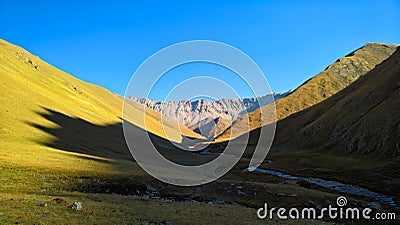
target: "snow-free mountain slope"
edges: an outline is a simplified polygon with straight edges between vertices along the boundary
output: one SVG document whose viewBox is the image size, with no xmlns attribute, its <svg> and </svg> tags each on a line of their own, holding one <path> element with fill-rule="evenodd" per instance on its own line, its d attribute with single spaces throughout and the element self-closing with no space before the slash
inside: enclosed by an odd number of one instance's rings
<svg viewBox="0 0 400 225">
<path fill-rule="evenodd" d="M 374 68 L 383 61 L 393 54 L 398 45 L 383 44 L 377 43 L 367 43 L 367 44 L 339 59 L 324 70 L 301 85 L 296 89 L 286 96 L 275 101 L 277 122 L 297 112 L 301 111 L 319 103 L 329 98 L 345 88 Z M 272 107 L 271 105 L 267 105 L 245 115 L 235 121 L 232 126 L 236 126 L 236 130 L 240 130 L 241 127 L 245 127 L 244 117 L 249 117 L 251 131 L 267 124 L 262 124 L 260 117 L 262 112 L 268 111 L 267 107 Z M 221 141 L 229 139 L 231 133 L 230 128 L 216 139 Z M 267 123 L 274 121 L 269 114 L 262 114 Z M 242 131 L 232 137 L 237 137 L 249 131 L 243 128 Z"/>
</svg>

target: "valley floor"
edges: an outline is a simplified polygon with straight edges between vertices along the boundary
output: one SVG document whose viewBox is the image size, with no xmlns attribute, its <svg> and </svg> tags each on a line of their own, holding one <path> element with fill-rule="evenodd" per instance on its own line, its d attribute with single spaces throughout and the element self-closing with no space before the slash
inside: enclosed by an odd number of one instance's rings
<svg viewBox="0 0 400 225">
<path fill-rule="evenodd" d="M 133 162 L 124 162 L 119 165 L 114 165 L 114 168 L 126 168 L 120 173 L 109 174 L 105 170 L 103 176 L 98 168 L 97 173 L 68 171 L 62 172 L 58 171 L 44 170 L 37 168 L 23 168 L 4 166 L 0 168 L 0 223 L 5 224 L 175 224 L 306 224 L 348 223 L 344 221 L 298 220 L 281 220 L 277 218 L 261 220 L 257 218 L 256 210 L 266 203 L 271 207 L 325 207 L 329 204 L 335 204 L 340 193 L 314 186 L 310 186 L 274 176 L 256 173 L 249 173 L 243 171 L 249 161 L 245 158 L 230 172 L 222 178 L 209 184 L 196 187 L 179 187 L 158 182 L 150 177 Z M 355 196 L 347 196 L 350 205 L 357 207 L 369 206 L 372 200 Z M 82 202 L 83 210 L 77 211 L 70 207 L 75 202 Z M 383 205 L 381 210 L 394 210 Z M 364 221 L 352 221 L 356 224 Z M 267 165 L 274 165 L 276 161 Z"/>
<path fill-rule="evenodd" d="M 247 197 L 236 193 L 236 189 L 240 185 L 245 189 L 250 188 L 247 184 L 239 184 L 235 181 L 228 183 L 218 183 L 215 187 L 220 188 L 230 187 L 235 193 L 228 194 L 232 199 L 224 201 L 226 194 L 213 190 L 215 186 L 206 186 L 202 188 L 180 188 L 173 186 L 151 187 L 153 194 L 149 193 L 149 186 L 132 180 L 128 177 L 123 177 L 106 180 L 106 178 L 82 176 L 75 177 L 70 174 L 58 174 L 7 168 L 1 168 L 0 209 L 0 224 L 7 224 L 150 224 L 256 224 L 262 222 L 256 215 L 256 201 L 245 202 Z M 82 202 L 84 208 L 78 212 L 70 207 L 75 202 Z M 289 187 L 273 186 L 273 189 L 291 191 Z M 268 223 L 279 224 L 283 221 L 276 219 L 268 220 Z M 134 189 L 121 190 L 122 186 L 126 187 L 134 185 Z M 263 184 L 250 184 L 254 187 L 263 188 Z M 298 224 L 298 221 L 289 221 L 288 224 Z M 242 190 L 243 195 L 247 195 L 247 190 Z M 271 195 L 278 194 L 273 192 L 268 191 Z M 325 222 L 318 222 L 319 225 Z M 307 220 L 302 223 L 307 224 Z"/>
</svg>

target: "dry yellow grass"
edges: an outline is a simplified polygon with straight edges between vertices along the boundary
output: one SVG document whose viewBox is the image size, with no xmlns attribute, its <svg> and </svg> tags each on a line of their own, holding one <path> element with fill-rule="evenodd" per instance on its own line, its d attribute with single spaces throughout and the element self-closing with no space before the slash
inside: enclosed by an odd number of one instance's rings
<svg viewBox="0 0 400 225">
<path fill-rule="evenodd" d="M 92 154 L 85 154 L 85 149 L 74 151 L 64 151 L 55 147 L 43 145 L 43 143 L 52 143 L 59 139 L 53 133 L 63 129 L 59 119 L 75 121 L 79 124 L 84 124 L 87 128 L 115 127 L 115 129 L 93 129 L 80 133 L 82 140 L 87 135 L 93 138 L 90 132 L 99 130 L 97 134 L 102 136 L 102 132 L 122 132 L 122 128 L 118 127 L 121 122 L 123 98 L 99 86 L 84 82 L 56 68 L 21 48 L 0 39 L 0 144 L 1 148 L 0 165 L 12 167 L 16 166 L 48 168 L 52 170 L 73 170 L 96 171 L 103 167 L 105 171 L 110 171 L 109 165 L 101 163 L 111 159 Z M 160 114 L 147 108 L 144 121 L 143 118 L 143 108 L 136 103 L 132 103 L 127 106 L 129 109 L 125 119 L 141 128 L 145 128 L 145 123 L 148 131 L 162 137 L 166 137 L 160 121 Z M 180 124 L 180 132 L 176 123 L 169 121 L 165 127 L 169 135 L 169 139 L 178 143 L 181 139 L 181 132 L 187 136 L 198 137 L 197 134 Z M 122 146 L 124 142 L 123 138 L 118 142 Z M 101 136 L 96 137 L 101 141 Z M 100 147 L 97 151 L 103 151 Z M 104 152 L 103 156 L 108 152 Z"/>
</svg>

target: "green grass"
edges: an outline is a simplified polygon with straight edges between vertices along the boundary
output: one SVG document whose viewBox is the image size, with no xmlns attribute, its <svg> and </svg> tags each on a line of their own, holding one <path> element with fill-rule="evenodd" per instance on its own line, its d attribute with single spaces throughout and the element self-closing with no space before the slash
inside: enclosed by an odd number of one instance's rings
<svg viewBox="0 0 400 225">
<path fill-rule="evenodd" d="M 301 195 L 301 201 L 307 202 L 309 197 L 315 200 L 315 196 L 320 196 L 320 201 L 325 201 L 326 198 L 333 200 L 336 195 L 327 193 L 304 189 L 291 185 L 237 182 L 238 180 L 225 180 L 204 186 L 199 193 L 195 188 L 186 188 L 162 184 L 147 177 L 106 176 L 102 177 L 96 176 L 83 176 L 58 173 L 46 173 L 39 171 L 16 169 L 7 169 L 1 168 L 0 204 L 0 224 L 13 224 L 17 223 L 28 224 L 108 224 L 112 223 L 121 224 L 150 224 L 154 222 L 167 221 L 172 224 L 254 224 L 262 222 L 256 217 L 256 208 L 260 206 L 266 201 L 273 205 L 277 203 L 287 206 L 286 202 L 294 200 L 290 197 L 279 197 L 277 193 L 297 193 Z M 162 195 L 169 196 L 175 199 L 174 201 L 167 201 L 163 199 L 151 199 L 135 195 L 105 194 L 98 181 L 107 179 L 110 183 L 117 180 L 118 186 L 124 185 L 120 178 L 130 185 L 136 185 L 136 189 L 143 188 L 149 183 L 159 188 Z M 242 185 L 244 193 L 257 188 L 261 196 L 255 198 L 250 195 L 243 196 L 225 193 L 222 189 L 229 187 L 235 190 L 236 185 Z M 71 210 L 70 205 L 76 201 L 82 202 L 85 209 L 81 211 Z M 209 200 L 224 199 L 228 204 L 208 204 Z M 183 200 L 189 197 L 200 201 L 189 204 Z M 60 204 L 53 200 L 59 198 L 66 200 L 66 204 Z M 82 189 L 97 191 L 101 193 L 83 193 Z M 278 224 L 282 221 L 274 219 L 271 223 Z M 288 224 L 295 224 L 297 221 L 288 221 Z M 231 204 L 233 200 L 240 205 Z M 268 192 L 263 192 L 263 189 L 268 189 Z M 300 223 L 308 223 L 306 220 Z"/>
</svg>

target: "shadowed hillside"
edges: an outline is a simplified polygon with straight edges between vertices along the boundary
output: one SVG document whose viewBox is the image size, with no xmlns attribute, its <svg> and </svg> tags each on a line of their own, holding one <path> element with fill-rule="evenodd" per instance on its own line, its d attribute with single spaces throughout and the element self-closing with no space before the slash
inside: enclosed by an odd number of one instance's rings
<svg viewBox="0 0 400 225">
<path fill-rule="evenodd" d="M 299 147 L 334 150 L 346 154 L 353 153 L 362 155 L 371 154 L 385 156 L 400 156 L 400 50 L 397 50 L 393 55 L 350 86 L 337 94 L 315 106 L 286 118 L 278 123 L 278 130 L 276 138 L 276 145 L 287 144 Z"/>
<path fill-rule="evenodd" d="M 276 116 L 278 121 L 285 118 L 290 115 L 310 107 L 323 101 L 342 90 L 349 85 L 368 72 L 381 62 L 389 57 L 395 50 L 397 45 L 382 44 L 376 43 L 368 43 L 362 47 L 337 60 L 337 61 L 330 65 L 323 71 L 302 84 L 295 90 L 283 98 L 279 99 L 275 102 L 276 110 Z M 242 117 L 248 117 L 250 121 L 250 125 L 251 129 L 255 129 L 261 126 L 271 122 L 273 118 L 269 118 L 270 115 L 265 113 L 271 105 L 267 105 L 250 113 L 244 115 L 234 122 L 232 126 L 241 127 L 245 127 L 244 123 L 246 120 Z M 216 139 L 222 141 L 228 139 L 232 129 L 228 129 L 223 133 Z M 261 124 L 261 111 L 266 122 L 265 124 Z M 248 131 L 244 130 L 233 136 L 236 137 Z"/>
<path fill-rule="evenodd" d="M 400 48 L 394 54 L 349 86 L 328 99 L 279 121 L 273 147 L 267 157 L 273 159 L 273 163 L 264 162 L 261 167 L 283 171 L 288 173 L 312 177 L 317 176 L 354 184 L 380 191 L 397 197 L 399 203 L 400 195 L 399 189 L 400 185 L 400 115 Z M 258 140 L 259 129 L 255 129 L 250 134 L 250 143 L 248 155 L 252 155 L 252 144 Z"/>
</svg>

